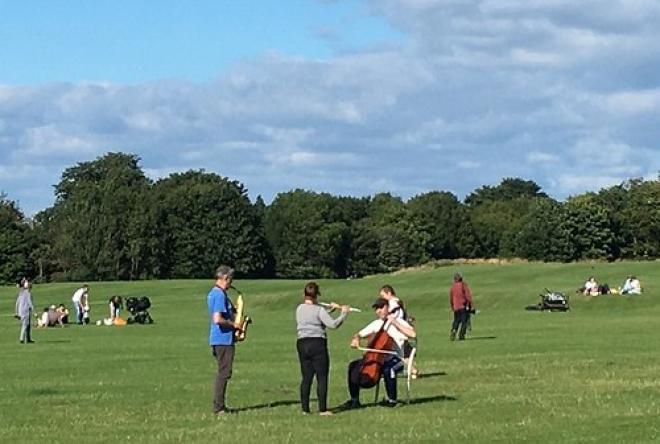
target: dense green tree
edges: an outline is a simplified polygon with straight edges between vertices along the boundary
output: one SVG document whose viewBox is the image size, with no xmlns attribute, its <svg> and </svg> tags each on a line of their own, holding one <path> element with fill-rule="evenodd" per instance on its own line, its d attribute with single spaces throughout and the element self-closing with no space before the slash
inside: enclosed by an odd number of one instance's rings
<svg viewBox="0 0 660 444">
<path fill-rule="evenodd" d="M 93 161 L 80 163 L 64 171 L 59 184 L 55 186 L 56 202 L 48 220 L 42 221 L 52 243 L 53 253 L 67 278 L 110 280 L 139 278 L 139 273 L 133 264 L 145 253 L 131 245 L 142 240 L 138 238 L 131 239 L 131 235 L 141 235 L 141 231 L 135 229 L 134 215 L 142 213 L 141 200 L 150 183 L 139 166 L 138 156 L 119 153 L 109 153 Z"/>
<path fill-rule="evenodd" d="M 535 198 L 530 201 L 527 212 L 522 218 L 514 237 L 514 256 L 531 260 L 550 262 L 568 262 L 575 256 L 569 231 L 565 225 L 566 218 L 563 206 L 559 203 L 549 198 Z"/>
<path fill-rule="evenodd" d="M 223 263 L 235 267 L 238 272 L 245 276 L 260 275 L 266 266 L 268 251 L 265 239 L 260 230 L 261 226 L 257 208 L 250 203 L 245 188 L 239 183 L 217 175 L 200 171 L 189 171 L 184 173 L 177 173 L 159 181 L 153 187 L 153 222 L 158 236 L 155 250 L 158 260 L 157 276 L 163 278 L 207 278 L 212 276 L 217 266 Z"/>
<path fill-rule="evenodd" d="M 502 256 L 507 257 L 514 255 L 515 245 L 515 238 L 521 218 L 527 211 L 527 205 L 533 197 L 548 197 L 535 182 L 517 178 L 506 178 L 496 187 L 485 186 L 476 190 L 465 198 L 465 202 L 469 210 L 469 215 L 478 246 L 477 256 L 486 258 Z"/>
<path fill-rule="evenodd" d="M 264 245 L 262 253 L 265 255 L 265 265 L 260 271 L 256 270 L 251 274 L 255 277 L 270 278 L 275 276 L 275 258 L 266 238 L 266 229 L 265 225 L 267 206 L 260 194 L 258 195 L 253 206 L 255 213 L 255 217 L 259 224 L 257 229 L 260 240 Z"/>
<path fill-rule="evenodd" d="M 0 193 L 0 282 L 5 284 L 15 282 L 21 277 L 25 277 L 34 278 L 36 273 L 34 268 L 34 264 L 30 261 L 30 254 L 34 247 L 33 239 L 30 232 L 30 228 L 22 212 L 20 211 L 16 202 L 9 200 L 5 193 Z"/>
<path fill-rule="evenodd" d="M 104 156 L 66 169 L 55 188 L 56 204 L 36 215 L 33 220 L 25 220 L 16 204 L 0 193 L 0 281 L 8 282 L 23 274 L 42 279 L 104 279 L 194 278 L 211 276 L 218 263 L 229 263 L 245 276 L 301 278 L 364 276 L 422 264 L 429 260 L 459 258 L 519 257 L 543 261 L 565 261 L 589 259 L 639 259 L 660 258 L 660 182 L 634 179 L 610 188 L 569 198 L 564 204 L 548 198 L 534 182 L 516 178 L 504 178 L 498 186 L 478 188 L 461 203 L 451 192 L 435 191 L 415 196 L 407 202 L 386 192 L 370 197 L 338 197 L 325 193 L 297 190 L 277 195 L 272 204 L 266 205 L 260 195 L 252 205 L 242 184 L 214 174 L 195 171 L 172 175 L 153 184 L 141 171 L 138 156 L 110 152 Z"/>
<path fill-rule="evenodd" d="M 30 260 L 35 266 L 37 279 L 41 281 L 48 281 L 60 268 L 58 265 L 57 258 L 55 257 L 48 233 L 42 221 L 45 219 L 47 220 L 53 209 L 47 209 L 35 215 L 31 225 L 32 237 L 36 246 L 31 251 L 29 256 Z"/>
<path fill-rule="evenodd" d="M 612 248 L 612 259 L 630 258 L 634 257 L 632 245 L 632 238 L 625 228 L 626 209 L 630 206 L 629 190 L 633 183 L 637 182 L 637 180 L 632 181 L 608 188 L 602 189 L 596 194 L 593 197 L 595 203 L 607 209 L 611 223 L 612 233 L 614 237 Z"/>
<path fill-rule="evenodd" d="M 428 241 L 429 235 L 418 227 L 411 211 L 401 199 L 388 193 L 381 193 L 374 196 L 369 203 L 367 209 L 367 215 L 355 229 L 350 248 L 350 267 L 352 275 L 361 276 L 368 271 L 387 272 L 422 263 L 428 260 L 423 247 Z"/>
<path fill-rule="evenodd" d="M 512 235 L 518 232 L 522 217 L 527 213 L 527 207 L 531 198 L 527 197 L 520 197 L 514 200 L 504 201 L 492 201 L 468 209 L 473 229 L 479 246 L 478 256 L 488 258 L 501 257 L 511 257 L 515 246 L 511 244 Z"/>
<path fill-rule="evenodd" d="M 457 240 L 460 226 L 465 222 L 461 204 L 457 197 L 452 193 L 435 191 L 416 196 L 409 200 L 406 205 L 410 211 L 418 230 L 423 233 L 428 240 L 424 246 L 425 253 L 432 259 L 446 259 L 457 258 L 459 254 Z"/>
<path fill-rule="evenodd" d="M 621 249 L 623 258 L 639 259 L 660 258 L 660 181 L 645 181 L 637 180 L 629 182 L 626 197 L 626 206 L 620 209 L 614 216 L 619 225 L 620 236 L 622 242 Z"/>
<path fill-rule="evenodd" d="M 457 257 L 462 258 L 469 258 L 471 259 L 480 257 L 481 253 L 484 249 L 480 242 L 475 228 L 470 217 L 469 211 L 463 204 L 459 209 L 458 213 L 459 213 L 458 217 L 460 221 L 460 225 L 457 227 L 456 238 Z"/>
<path fill-rule="evenodd" d="M 484 186 L 476 190 L 467 196 L 464 201 L 466 205 L 473 207 L 478 206 L 497 201 L 509 201 L 525 197 L 529 198 L 534 197 L 548 197 L 547 194 L 541 191 L 541 187 L 533 181 L 525 180 L 518 178 L 504 178 L 500 184 L 494 187 L 488 186 Z"/>
<path fill-rule="evenodd" d="M 381 273 L 382 272 L 380 255 L 381 249 L 381 238 L 374 225 L 373 221 L 369 218 L 363 218 L 352 226 L 351 233 L 351 237 L 349 265 L 349 276 L 360 277 Z"/>
<path fill-rule="evenodd" d="M 349 224 L 343 220 L 343 213 L 340 209 L 342 200 L 327 193 L 317 193 L 298 189 L 288 192 L 278 194 L 266 212 L 265 232 L 275 259 L 277 276 L 286 278 L 345 277 L 346 269 L 347 246 L 350 238 Z"/>
<path fill-rule="evenodd" d="M 615 241 L 615 235 L 612 229 L 612 223 L 608 209 L 597 201 L 593 193 L 571 197 L 564 204 L 566 218 L 565 226 L 572 240 L 574 253 L 573 260 L 592 259 L 600 259 L 613 260 L 613 248 Z"/>
</svg>

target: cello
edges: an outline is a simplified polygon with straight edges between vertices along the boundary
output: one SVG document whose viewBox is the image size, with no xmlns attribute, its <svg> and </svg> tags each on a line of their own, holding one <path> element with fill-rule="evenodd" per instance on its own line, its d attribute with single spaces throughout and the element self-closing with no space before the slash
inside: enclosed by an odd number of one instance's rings
<svg viewBox="0 0 660 444">
<path fill-rule="evenodd" d="M 371 388 L 376 386 L 380 382 L 383 366 L 388 354 L 395 354 L 394 350 L 394 339 L 386 332 L 391 322 L 385 319 L 381 328 L 369 338 L 367 347 L 359 365 L 356 366 L 351 375 L 351 379 L 361 388 Z"/>
</svg>

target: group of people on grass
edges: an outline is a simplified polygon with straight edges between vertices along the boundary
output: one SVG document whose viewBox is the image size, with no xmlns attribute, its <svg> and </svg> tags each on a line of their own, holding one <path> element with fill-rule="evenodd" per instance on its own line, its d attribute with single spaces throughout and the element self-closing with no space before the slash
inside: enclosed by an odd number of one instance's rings
<svg viewBox="0 0 660 444">
<path fill-rule="evenodd" d="M 34 322 L 36 328 L 63 327 L 70 323 L 70 313 L 63 302 L 58 305 L 52 304 L 44 308 L 41 314 L 36 314 L 32 294 L 32 283 L 24 277 L 17 285 L 18 292 L 15 305 L 15 316 L 21 323 L 19 338 L 20 343 L 34 343 L 31 336 L 31 328 L 33 323 L 33 317 L 36 318 Z M 71 300 L 76 317 L 76 323 L 81 325 L 90 323 L 89 284 L 84 284 L 74 292 Z M 119 315 L 123 305 L 122 297 L 115 295 L 110 298 L 109 305 L 110 317 L 103 320 L 106 325 L 111 325 L 120 319 Z"/>
<path fill-rule="evenodd" d="M 387 396 L 382 405 L 394 408 L 398 403 L 397 382 L 396 377 L 405 367 L 417 337 L 412 318 L 407 314 L 403 303 L 391 285 L 382 285 L 378 297 L 371 306 L 376 318 L 352 336 L 349 347 L 365 351 L 364 357 L 350 361 L 347 368 L 347 383 L 350 399 L 341 407 L 345 409 L 360 408 L 360 389 L 374 387 L 374 380 L 364 383 L 364 374 L 366 366 L 375 364 L 367 359 L 369 353 L 383 353 L 377 365 L 377 380 L 383 379 Z M 296 309 L 297 340 L 296 347 L 301 372 L 300 395 L 301 409 L 304 414 L 310 414 L 310 397 L 312 385 L 315 378 L 319 415 L 332 415 L 327 405 L 328 379 L 330 364 L 326 330 L 339 328 L 351 311 L 351 306 L 334 303 L 324 304 L 319 302 L 321 292 L 318 283 L 308 282 L 303 289 L 302 300 Z M 235 318 L 235 308 L 228 294 L 234 280 L 234 269 L 224 265 L 215 270 L 215 284 L 206 296 L 210 327 L 209 341 L 217 366 L 213 403 L 214 414 L 221 415 L 229 413 L 225 400 L 228 381 L 231 377 L 235 352 L 236 332 L 245 328 Z M 454 316 L 449 339 L 465 339 L 470 314 L 475 310 L 470 289 L 458 273 L 449 291 L 450 303 Z M 373 349 L 377 337 L 385 337 L 387 346 Z M 417 370 L 414 366 L 411 370 L 411 377 L 415 377 Z M 334 318 L 329 314 L 337 310 L 339 314 Z M 365 341 L 367 348 L 360 347 Z"/>
<path fill-rule="evenodd" d="M 590 276 L 582 287 L 578 288 L 575 292 L 590 296 L 594 296 L 610 294 L 633 295 L 642 295 L 642 286 L 640 280 L 634 275 L 628 275 L 622 286 L 617 288 L 612 288 L 607 284 L 599 285 L 594 276 Z"/>
</svg>

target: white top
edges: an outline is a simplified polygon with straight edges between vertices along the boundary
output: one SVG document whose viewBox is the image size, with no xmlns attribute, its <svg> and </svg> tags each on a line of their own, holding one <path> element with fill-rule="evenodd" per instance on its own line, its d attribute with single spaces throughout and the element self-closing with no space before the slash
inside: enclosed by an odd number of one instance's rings
<svg viewBox="0 0 660 444">
<path fill-rule="evenodd" d="M 395 351 L 399 357 L 403 359 L 404 355 L 403 348 L 404 343 L 408 338 L 404 333 L 399 330 L 388 321 L 385 329 L 388 334 L 395 342 Z M 362 339 L 381 330 L 382 326 L 385 321 L 377 318 L 357 333 Z M 405 326 L 412 328 L 412 326 L 404 320 L 399 319 L 396 321 Z"/>
<path fill-rule="evenodd" d="M 75 303 L 78 304 L 84 295 L 86 295 L 87 291 L 83 288 L 81 287 L 74 293 L 71 300 Z"/>
<path fill-rule="evenodd" d="M 635 293 L 641 293 L 641 284 L 639 280 L 637 279 L 632 279 L 631 281 L 631 285 L 632 289 L 631 292 Z"/>
<path fill-rule="evenodd" d="M 628 293 L 641 294 L 641 284 L 639 280 L 637 279 L 627 279 L 622 290 Z"/>
<path fill-rule="evenodd" d="M 589 294 L 593 295 L 598 294 L 598 285 L 595 279 L 590 279 L 585 282 L 583 294 Z"/>
<path fill-rule="evenodd" d="M 403 320 L 404 318 L 404 312 L 401 308 L 400 310 L 401 304 L 400 299 L 396 297 L 394 297 L 388 301 L 388 307 L 389 313 L 395 315 L 396 318 Z"/>
</svg>

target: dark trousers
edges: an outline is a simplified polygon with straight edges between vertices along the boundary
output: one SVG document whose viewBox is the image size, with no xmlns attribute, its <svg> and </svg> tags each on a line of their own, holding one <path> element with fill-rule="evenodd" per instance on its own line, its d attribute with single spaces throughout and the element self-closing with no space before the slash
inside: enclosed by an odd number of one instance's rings
<svg viewBox="0 0 660 444">
<path fill-rule="evenodd" d="M 235 351 L 234 345 L 212 345 L 213 355 L 216 359 L 218 367 L 215 385 L 215 389 L 213 405 L 214 412 L 217 413 L 226 409 L 225 401 L 226 389 L 228 380 L 231 378 Z"/>
<path fill-rule="evenodd" d="M 303 411 L 310 412 L 310 395 L 312 383 L 315 375 L 317 383 L 317 395 L 319 412 L 323 412 L 327 410 L 328 377 L 329 371 L 329 356 L 327 348 L 327 341 L 323 338 L 302 338 L 297 340 L 297 349 L 300 365 L 302 379 L 300 385 L 300 391 L 301 407 Z"/>
<path fill-rule="evenodd" d="M 459 336 L 459 340 L 464 340 L 468 324 L 470 318 L 470 314 L 467 309 L 460 309 L 454 312 L 454 318 L 452 326 L 452 331 L 454 332 L 458 331 L 460 326 Z"/>
<path fill-rule="evenodd" d="M 397 356 L 393 356 L 383 363 L 382 374 L 388 399 L 395 402 L 397 399 L 397 387 L 396 374 L 400 372 L 403 369 L 404 365 L 403 361 Z M 359 400 L 360 387 L 351 377 L 356 367 L 362 364 L 362 359 L 351 361 L 348 367 L 348 387 L 351 400 Z"/>
</svg>

